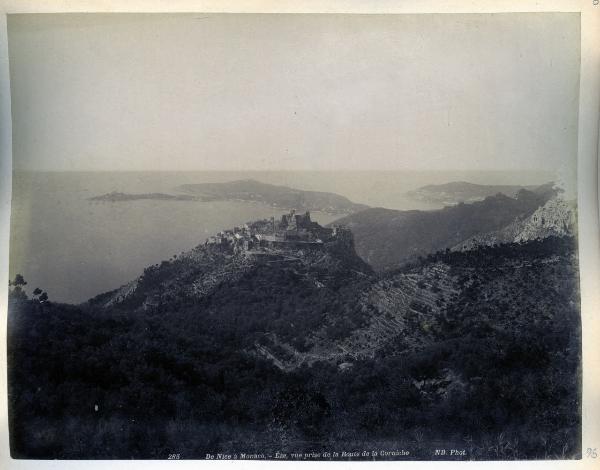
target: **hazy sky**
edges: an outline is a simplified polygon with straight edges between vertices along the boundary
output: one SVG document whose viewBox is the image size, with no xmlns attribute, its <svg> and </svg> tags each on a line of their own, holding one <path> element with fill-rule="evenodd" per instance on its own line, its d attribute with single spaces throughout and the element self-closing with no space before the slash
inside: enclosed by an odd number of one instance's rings
<svg viewBox="0 0 600 470">
<path fill-rule="evenodd" d="M 88 170 L 415 169 L 553 169 L 565 166 L 575 168 L 579 77 L 579 14 L 522 14 L 444 15 L 280 15 L 198 14 L 182 15 L 98 14 L 10 15 L 8 24 L 12 98 L 14 169 Z"/>
</svg>

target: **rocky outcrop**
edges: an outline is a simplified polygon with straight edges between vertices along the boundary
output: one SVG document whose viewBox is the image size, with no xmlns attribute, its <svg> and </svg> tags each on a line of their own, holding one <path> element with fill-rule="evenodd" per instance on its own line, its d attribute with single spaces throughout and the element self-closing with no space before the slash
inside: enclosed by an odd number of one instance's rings
<svg viewBox="0 0 600 470">
<path fill-rule="evenodd" d="M 576 233 L 576 217 L 575 202 L 568 202 L 558 198 L 553 198 L 537 210 L 522 224 L 521 229 L 515 238 L 516 243 L 536 239 L 542 239 L 551 236 L 557 236 L 570 235 Z"/>
<path fill-rule="evenodd" d="M 108 296 L 103 301 L 101 305 L 106 308 L 107 308 L 124 301 L 131 296 L 136 289 L 138 284 L 138 280 L 137 279 L 128 283 L 114 291 Z"/>
<path fill-rule="evenodd" d="M 566 201 L 559 197 L 554 197 L 537 209 L 530 215 L 526 217 L 518 217 L 511 223 L 501 229 L 476 235 L 454 246 L 452 251 L 465 251 L 474 249 L 480 246 L 491 246 L 505 243 L 522 242 L 556 236 L 573 235 L 576 231 L 576 215 L 575 202 Z"/>
</svg>

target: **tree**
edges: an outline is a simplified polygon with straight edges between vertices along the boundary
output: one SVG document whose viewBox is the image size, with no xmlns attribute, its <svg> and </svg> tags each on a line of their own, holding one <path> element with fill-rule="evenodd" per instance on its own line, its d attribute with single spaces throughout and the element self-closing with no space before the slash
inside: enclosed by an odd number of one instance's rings
<svg viewBox="0 0 600 470">
<path fill-rule="evenodd" d="M 12 288 L 9 293 L 9 297 L 14 300 L 26 300 L 27 296 L 23 289 L 23 288 L 27 283 L 21 274 L 16 274 L 14 280 L 9 282 L 9 287 L 13 287 Z"/>
<path fill-rule="evenodd" d="M 39 297 L 39 301 L 42 302 L 46 302 L 48 299 L 48 294 L 46 292 L 42 292 L 40 296 Z"/>
<path fill-rule="evenodd" d="M 42 292 L 43 291 L 39 288 L 35 288 L 33 292 L 33 295 L 36 296 L 40 295 Z"/>
<path fill-rule="evenodd" d="M 27 285 L 27 283 L 21 274 L 16 274 L 14 279 L 13 281 L 9 281 L 9 286 L 17 287 L 21 287 L 25 285 Z"/>
</svg>

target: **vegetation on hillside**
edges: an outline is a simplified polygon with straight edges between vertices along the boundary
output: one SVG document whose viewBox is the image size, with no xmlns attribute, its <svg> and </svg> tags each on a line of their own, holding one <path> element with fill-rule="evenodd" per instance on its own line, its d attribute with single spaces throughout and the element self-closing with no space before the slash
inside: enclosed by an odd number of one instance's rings
<svg viewBox="0 0 600 470">
<path fill-rule="evenodd" d="M 182 301 L 177 295 L 141 311 L 137 300 L 105 307 L 102 298 L 79 307 L 26 297 L 20 277 L 10 291 L 8 340 L 10 435 L 12 456 L 31 458 L 166 458 L 176 452 L 183 458 L 204 458 L 207 452 L 258 453 L 358 450 L 410 450 L 409 459 L 432 459 L 434 447 L 465 449 L 467 459 L 577 458 L 580 454 L 580 329 L 576 248 L 573 237 L 551 238 L 545 240 L 483 248 L 468 253 L 441 251 L 388 275 L 393 286 L 394 276 L 417 273 L 436 262 L 450 266 L 448 275 L 459 277 L 464 288 L 426 325 L 418 323 L 410 334 L 420 335 L 421 346 L 407 350 L 402 335 L 391 340 L 372 358 L 355 359 L 347 369 L 332 361 L 320 361 L 288 371 L 256 352 L 255 343 L 272 334 L 301 350 L 310 334 L 329 325 L 333 337 L 343 337 L 363 324 L 365 312 L 356 308 L 358 296 L 380 279 L 368 273 L 353 274 L 351 269 L 339 269 L 333 280 L 324 278 L 335 265 L 261 264 L 235 278 L 226 279 L 207 295 Z M 178 273 L 179 260 L 151 269 L 142 281 L 151 290 Z"/>
</svg>

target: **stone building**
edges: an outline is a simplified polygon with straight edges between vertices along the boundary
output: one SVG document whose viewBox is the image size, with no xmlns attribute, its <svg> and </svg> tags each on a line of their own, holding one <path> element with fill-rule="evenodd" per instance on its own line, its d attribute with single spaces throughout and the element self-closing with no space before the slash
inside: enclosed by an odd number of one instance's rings
<svg viewBox="0 0 600 470">
<path fill-rule="evenodd" d="M 319 246 L 332 241 L 341 242 L 351 236 L 350 232 L 342 227 L 326 228 L 311 220 L 310 211 L 303 214 L 297 214 L 295 210 L 291 210 L 288 214 L 283 214 L 279 222 L 273 218 L 250 222 L 234 229 L 222 231 L 206 240 L 205 245 L 220 249 L 237 253 L 264 248 L 274 248 Z"/>
</svg>

